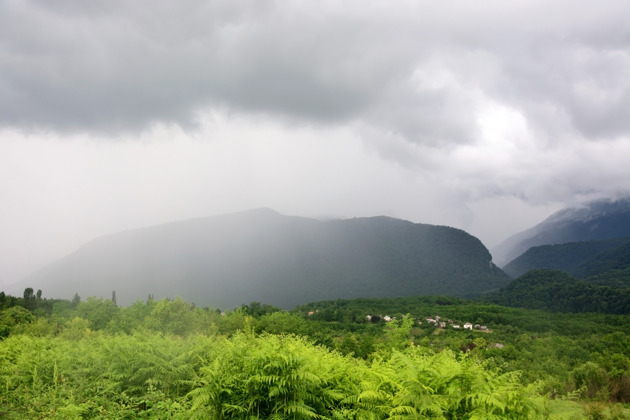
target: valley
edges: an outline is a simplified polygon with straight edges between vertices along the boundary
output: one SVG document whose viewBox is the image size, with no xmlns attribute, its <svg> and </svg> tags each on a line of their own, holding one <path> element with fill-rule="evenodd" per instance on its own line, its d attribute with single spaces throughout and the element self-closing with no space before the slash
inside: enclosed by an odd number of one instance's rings
<svg viewBox="0 0 630 420">
<path fill-rule="evenodd" d="M 515 279 L 493 264 L 491 255 L 479 240 L 460 230 L 381 217 L 328 221 L 289 217 L 264 209 L 232 215 L 175 223 L 99 238 L 31 278 L 39 288 L 26 287 L 22 295 L 0 292 L 0 379 L 5 384 L 0 409 L 6 418 L 252 418 L 404 418 L 409 416 L 450 418 L 630 419 L 630 269 L 627 236 L 531 247 L 503 268 Z"/>
</svg>

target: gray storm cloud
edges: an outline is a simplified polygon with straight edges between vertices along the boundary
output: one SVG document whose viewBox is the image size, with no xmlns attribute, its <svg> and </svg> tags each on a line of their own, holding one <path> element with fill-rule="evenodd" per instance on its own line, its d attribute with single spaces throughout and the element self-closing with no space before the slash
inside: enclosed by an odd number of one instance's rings
<svg viewBox="0 0 630 420">
<path fill-rule="evenodd" d="M 490 98 L 519 110 L 542 135 L 554 136 L 560 123 L 590 139 L 606 138 L 629 134 L 630 122 L 623 111 L 630 106 L 628 3 L 620 0 L 597 4 L 589 1 L 515 2 L 508 5 L 499 1 L 433 3 L 410 2 L 394 5 L 384 2 L 210 2 L 191 0 L 177 3 L 158 1 L 88 3 L 75 1 L 7 1 L 0 6 L 0 124 L 77 131 L 134 131 L 160 121 L 185 125 L 194 123 L 198 110 L 215 105 L 320 123 L 337 123 L 356 119 L 414 142 L 441 145 L 474 141 L 478 133 L 474 116 L 480 98 Z"/>
</svg>

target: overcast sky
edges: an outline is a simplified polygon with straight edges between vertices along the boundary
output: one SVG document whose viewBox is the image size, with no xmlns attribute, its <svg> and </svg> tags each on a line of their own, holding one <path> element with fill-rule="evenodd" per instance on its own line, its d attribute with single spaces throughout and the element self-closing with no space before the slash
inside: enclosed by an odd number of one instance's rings
<svg viewBox="0 0 630 420">
<path fill-rule="evenodd" d="M 317 217 L 392 216 L 423 223 L 442 224 L 462 228 L 478 237 L 490 248 L 515 232 L 531 227 L 558 209 L 592 199 L 628 195 L 630 189 L 630 4 L 627 0 L 282 1 L 164 1 L 0 0 L 0 287 L 18 280 L 98 236 L 133 228 L 266 206 L 285 214 Z"/>
</svg>

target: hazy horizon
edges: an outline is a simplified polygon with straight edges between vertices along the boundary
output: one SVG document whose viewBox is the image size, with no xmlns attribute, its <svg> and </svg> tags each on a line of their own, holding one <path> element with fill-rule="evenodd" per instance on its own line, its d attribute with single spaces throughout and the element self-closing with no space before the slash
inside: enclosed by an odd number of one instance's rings
<svg viewBox="0 0 630 420">
<path fill-rule="evenodd" d="M 343 217 L 331 215 L 318 215 L 306 216 L 298 214 L 286 214 L 279 212 L 275 209 L 268 207 L 259 207 L 257 208 L 245 209 L 227 213 L 221 213 L 212 215 L 195 217 L 185 219 L 171 220 L 156 224 L 138 226 L 113 232 L 110 232 L 90 238 L 65 254 L 54 258 L 31 270 L 21 277 L 9 282 L 3 285 L 17 294 L 16 290 L 12 290 L 10 286 L 21 282 L 26 277 L 37 272 L 41 269 L 46 267 L 65 257 L 71 255 L 85 245 L 100 238 L 110 236 L 129 231 L 137 230 L 186 221 L 191 220 L 203 219 L 217 217 L 225 215 L 251 211 L 261 209 L 268 209 L 278 213 L 284 216 L 289 216 L 302 217 L 324 221 L 334 219 L 350 219 L 356 217 L 376 217 L 380 216 L 395 217 L 385 214 L 363 215 L 359 216 Z M 508 238 L 503 238 L 491 246 L 487 245 L 480 237 L 478 237 L 489 250 L 494 246 L 499 245 L 501 241 Z M 422 222 L 413 222 L 416 223 L 424 223 Z"/>
</svg>

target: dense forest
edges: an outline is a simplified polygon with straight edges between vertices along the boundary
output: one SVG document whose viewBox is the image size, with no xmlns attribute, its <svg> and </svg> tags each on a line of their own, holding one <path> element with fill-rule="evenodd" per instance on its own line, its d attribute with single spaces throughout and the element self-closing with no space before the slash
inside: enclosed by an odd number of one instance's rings
<svg viewBox="0 0 630 420">
<path fill-rule="evenodd" d="M 77 294 L 71 301 L 46 298 L 28 287 L 20 298 L 0 293 L 0 411 L 4 418 L 130 418 L 270 418 L 391 419 L 436 418 L 448 419 L 535 418 L 579 419 L 629 418 L 630 392 L 630 320 L 628 315 L 566 314 L 513 308 L 448 297 L 418 297 L 324 301 L 301 306 L 287 312 L 255 301 L 226 313 L 214 308 L 200 308 L 180 298 L 138 301 L 128 307 L 117 306 L 115 293 L 108 299 L 92 297 L 82 300 Z"/>
<path fill-rule="evenodd" d="M 545 268 L 564 271 L 575 277 L 589 281 L 591 277 L 603 274 L 613 270 L 622 270 L 630 268 L 630 236 L 605 240 L 572 242 L 561 244 L 536 246 L 531 248 L 505 266 L 503 270 L 512 277 L 517 277 L 532 269 Z M 625 284 L 630 285 L 630 280 Z"/>
<path fill-rule="evenodd" d="M 545 310 L 555 312 L 572 312 L 626 314 L 630 314 L 630 286 L 623 281 L 624 277 L 617 271 L 614 278 L 607 272 L 589 281 L 580 280 L 575 278 L 563 271 L 548 269 L 535 269 L 529 271 L 513 281 L 507 287 L 480 297 L 479 300 L 506 306 Z"/>
</svg>

